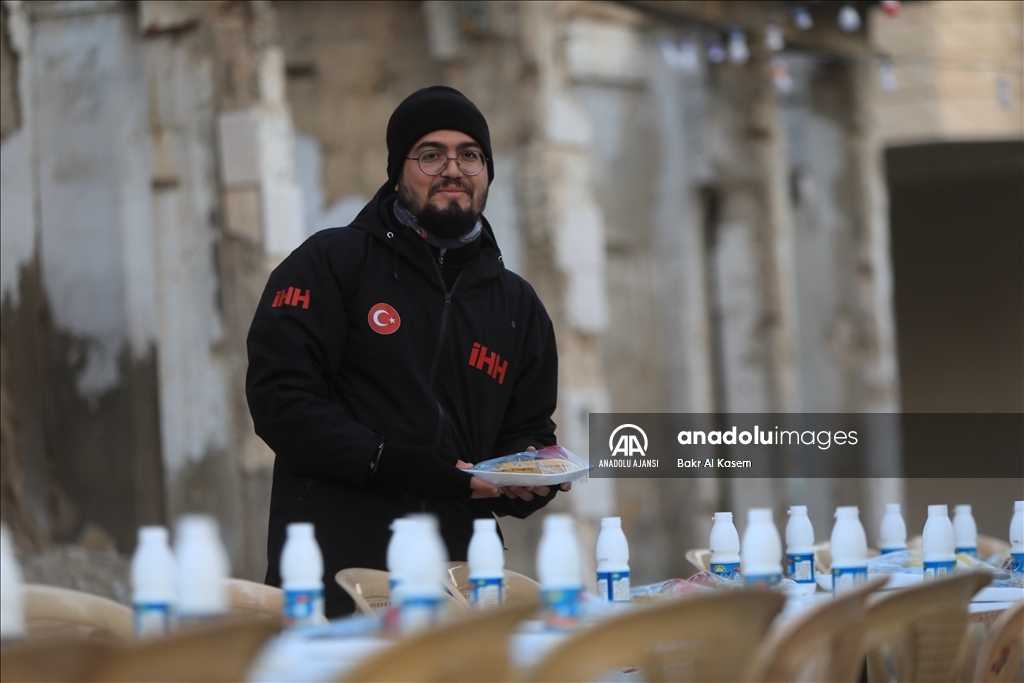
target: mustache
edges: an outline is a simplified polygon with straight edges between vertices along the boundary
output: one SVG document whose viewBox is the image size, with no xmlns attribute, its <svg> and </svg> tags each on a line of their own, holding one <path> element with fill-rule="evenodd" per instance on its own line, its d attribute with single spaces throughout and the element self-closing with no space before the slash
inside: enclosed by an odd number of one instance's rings
<svg viewBox="0 0 1024 683">
<path fill-rule="evenodd" d="M 430 194 L 432 195 L 450 187 L 454 187 L 466 192 L 468 196 L 473 196 L 473 191 L 470 184 L 457 178 L 447 178 L 440 181 L 431 187 Z"/>
</svg>

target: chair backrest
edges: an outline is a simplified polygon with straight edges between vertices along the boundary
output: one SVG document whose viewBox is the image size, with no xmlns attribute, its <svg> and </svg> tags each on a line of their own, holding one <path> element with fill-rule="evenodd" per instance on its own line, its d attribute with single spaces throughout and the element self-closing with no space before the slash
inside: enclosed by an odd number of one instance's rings
<svg viewBox="0 0 1024 683">
<path fill-rule="evenodd" d="M 1009 608 L 993 623 L 977 657 L 973 680 L 982 683 L 1001 681 L 1024 681 L 1024 622 L 1024 601 L 1019 601 Z"/>
<path fill-rule="evenodd" d="M 132 610 L 109 599 L 75 590 L 36 584 L 25 584 L 24 589 L 24 603 L 27 639 L 31 641 L 54 639 L 62 640 L 87 638 L 105 640 L 112 642 L 127 642 L 134 639 L 134 623 Z"/>
<path fill-rule="evenodd" d="M 114 646 L 110 643 L 94 640 L 73 640 L 50 639 L 46 640 L 4 643 L 0 651 L 0 682 L 71 683 L 83 680 L 86 673 L 96 660 Z"/>
<path fill-rule="evenodd" d="M 786 598 L 775 592 L 738 589 L 666 600 L 612 617 L 574 635 L 553 649 L 527 673 L 527 679 L 533 681 L 589 681 L 610 670 L 628 667 L 639 667 L 647 681 L 737 681 L 748 667 L 771 622 L 782 608 Z"/>
<path fill-rule="evenodd" d="M 978 534 L 976 539 L 978 555 L 979 559 L 986 559 L 994 555 L 1009 551 L 1011 547 L 1008 542 L 994 537 Z"/>
<path fill-rule="evenodd" d="M 356 606 L 356 613 L 371 614 L 390 607 L 390 575 L 388 571 L 364 568 L 349 568 L 338 571 L 334 578 L 339 586 L 349 594 Z M 445 595 L 445 609 L 447 614 L 452 615 L 464 614 L 468 610 L 468 604 L 461 594 L 458 600 L 451 595 Z"/>
<path fill-rule="evenodd" d="M 536 603 L 539 599 L 540 586 L 538 582 L 524 575 L 505 569 L 504 573 L 505 581 L 505 599 L 507 604 L 526 603 Z M 465 606 L 469 608 L 469 601 L 470 585 L 468 575 L 469 568 L 465 562 L 450 562 L 448 568 L 449 589 L 453 595 L 457 592 L 465 601 Z"/>
<path fill-rule="evenodd" d="M 179 632 L 165 637 L 138 641 L 130 645 L 110 648 L 100 655 L 80 680 L 101 682 L 136 681 L 176 681 L 180 683 L 194 683 L 214 681 L 244 681 L 253 659 L 265 642 L 280 629 L 268 620 L 242 620 L 229 618 L 218 622 Z"/>
<path fill-rule="evenodd" d="M 814 551 L 815 571 L 819 573 L 829 574 L 831 570 L 831 564 L 832 558 L 830 545 L 830 541 L 824 541 L 813 544 Z M 868 548 L 867 553 L 868 558 L 876 557 L 881 554 L 878 549 Z"/>
<path fill-rule="evenodd" d="M 228 595 L 229 613 L 233 618 L 267 620 L 273 623 L 280 624 L 283 616 L 283 593 L 281 589 L 256 582 L 232 578 L 225 580 Z"/>
<path fill-rule="evenodd" d="M 686 551 L 685 556 L 686 560 L 699 572 L 704 571 L 710 571 L 710 562 L 711 550 L 704 548 L 691 549 Z"/>
<path fill-rule="evenodd" d="M 530 603 L 530 604 L 538 602 L 540 597 L 540 584 L 535 580 L 522 574 L 509 570 L 505 570 L 506 596 L 506 603 L 511 604 Z"/>
<path fill-rule="evenodd" d="M 339 586 L 346 591 L 356 604 L 357 611 L 366 614 L 371 614 L 378 610 L 386 609 L 390 604 L 389 572 L 381 570 L 362 568 L 347 568 L 336 573 L 335 579 Z"/>
<path fill-rule="evenodd" d="M 763 641 L 744 680 L 757 681 L 815 681 L 826 683 L 858 681 L 864 655 L 864 629 L 863 618 L 868 597 L 887 583 L 887 577 L 876 577 L 865 584 L 814 606 L 783 627 L 775 631 Z"/>
<path fill-rule="evenodd" d="M 950 577 L 931 581 L 884 596 L 869 606 L 864 619 L 869 681 L 887 681 L 893 678 L 902 682 L 958 680 L 964 655 L 963 646 L 968 627 L 968 605 L 973 595 L 992 580 L 991 572 L 979 570 L 959 572 Z"/>
<path fill-rule="evenodd" d="M 519 603 L 468 615 L 411 636 L 377 653 L 346 674 L 344 681 L 374 682 L 379 681 L 505 681 L 510 679 L 508 641 L 516 625 L 536 612 L 538 603 Z"/>
</svg>

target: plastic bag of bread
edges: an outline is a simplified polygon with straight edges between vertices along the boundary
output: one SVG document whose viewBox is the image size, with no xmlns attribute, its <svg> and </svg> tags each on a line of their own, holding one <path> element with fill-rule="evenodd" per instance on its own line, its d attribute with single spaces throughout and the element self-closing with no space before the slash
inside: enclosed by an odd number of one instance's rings
<svg viewBox="0 0 1024 683">
<path fill-rule="evenodd" d="M 527 451 L 488 460 L 478 463 L 468 472 L 496 486 L 548 486 L 587 478 L 590 464 L 564 448 L 556 445 L 533 451 Z"/>
</svg>

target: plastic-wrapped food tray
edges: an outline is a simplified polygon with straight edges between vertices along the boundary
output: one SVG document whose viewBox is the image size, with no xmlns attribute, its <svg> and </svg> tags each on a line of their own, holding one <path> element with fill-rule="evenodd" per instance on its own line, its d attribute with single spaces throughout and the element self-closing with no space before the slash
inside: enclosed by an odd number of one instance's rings
<svg viewBox="0 0 1024 683">
<path fill-rule="evenodd" d="M 549 486 L 584 479 L 588 476 L 589 464 L 568 450 L 559 446 L 551 446 L 533 451 L 526 451 L 481 462 L 468 472 L 498 487 L 511 486 Z"/>
</svg>

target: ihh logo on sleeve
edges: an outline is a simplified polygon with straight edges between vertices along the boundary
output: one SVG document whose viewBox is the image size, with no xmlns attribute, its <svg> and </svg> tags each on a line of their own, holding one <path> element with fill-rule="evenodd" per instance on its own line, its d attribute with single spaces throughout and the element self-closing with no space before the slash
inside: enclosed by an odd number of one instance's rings
<svg viewBox="0 0 1024 683">
<path fill-rule="evenodd" d="M 648 446 L 648 438 L 643 429 L 633 424 L 623 424 L 614 429 L 609 438 L 609 449 L 613 458 L 618 455 L 630 457 L 634 456 L 645 457 Z"/>
</svg>

